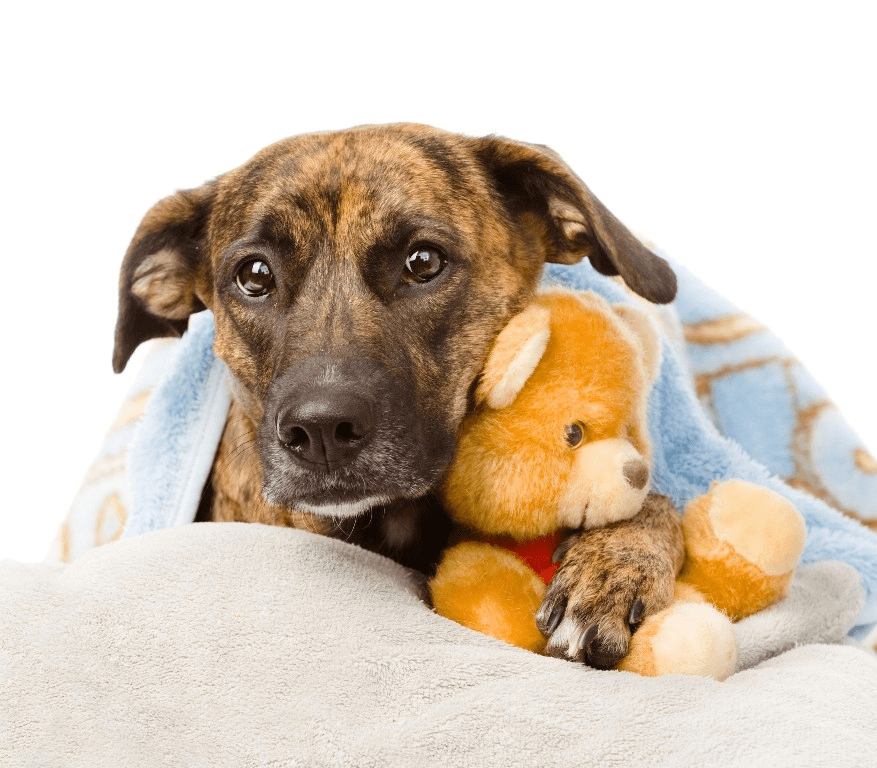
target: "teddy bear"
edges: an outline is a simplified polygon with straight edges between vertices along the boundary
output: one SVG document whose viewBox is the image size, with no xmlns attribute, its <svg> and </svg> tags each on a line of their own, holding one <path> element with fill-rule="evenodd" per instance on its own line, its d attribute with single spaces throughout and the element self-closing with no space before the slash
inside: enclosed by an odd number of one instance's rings
<svg viewBox="0 0 877 768">
<path fill-rule="evenodd" d="M 611 305 L 595 293 L 553 289 L 540 294 L 504 328 L 493 345 L 475 391 L 475 407 L 463 423 L 457 454 L 441 490 L 444 504 L 454 524 L 451 542 L 428 586 L 436 613 L 476 630 L 539 654 L 547 643 L 534 618 L 557 566 L 551 556 L 568 536 L 635 516 L 651 491 L 651 450 L 647 420 L 647 398 L 661 365 L 661 335 L 647 311 L 632 304 Z M 766 488 L 735 479 L 714 483 L 707 493 L 687 503 L 683 517 L 685 552 L 671 605 L 642 622 L 617 668 L 645 675 L 698 674 L 723 679 L 733 673 L 738 653 L 731 623 L 784 597 L 805 541 L 804 519 L 790 502 Z"/>
</svg>

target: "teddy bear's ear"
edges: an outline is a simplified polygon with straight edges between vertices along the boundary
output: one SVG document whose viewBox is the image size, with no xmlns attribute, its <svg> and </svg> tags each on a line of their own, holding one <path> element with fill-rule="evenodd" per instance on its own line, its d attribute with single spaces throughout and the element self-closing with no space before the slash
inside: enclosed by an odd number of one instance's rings
<svg viewBox="0 0 877 768">
<path fill-rule="evenodd" d="M 511 404 L 537 366 L 546 348 L 550 333 L 550 312 L 547 307 L 533 304 L 525 310 L 514 317 L 497 337 L 484 368 L 476 393 L 476 402 L 486 402 L 493 409 L 504 408 Z"/>
<path fill-rule="evenodd" d="M 647 311 L 635 305 L 627 304 L 613 305 L 613 309 L 616 314 L 632 332 L 639 344 L 648 384 L 651 385 L 657 378 L 660 371 L 662 356 L 662 346 L 661 335 L 656 323 Z"/>
</svg>

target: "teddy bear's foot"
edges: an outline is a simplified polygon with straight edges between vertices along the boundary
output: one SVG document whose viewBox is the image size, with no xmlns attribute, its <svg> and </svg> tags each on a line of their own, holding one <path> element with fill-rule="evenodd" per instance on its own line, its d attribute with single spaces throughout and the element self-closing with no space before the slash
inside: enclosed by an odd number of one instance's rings
<svg viewBox="0 0 877 768">
<path fill-rule="evenodd" d="M 722 681 L 733 673 L 737 660 L 737 644 L 731 623 L 728 618 L 706 603 L 677 602 L 661 612 L 647 618 L 632 637 L 628 655 L 617 665 L 617 669 L 647 676 L 675 674 L 708 676 Z"/>
<path fill-rule="evenodd" d="M 438 613 L 474 630 L 540 654 L 545 649 L 545 639 L 537 627 L 535 617 L 545 592 L 545 584 L 525 563 L 510 552 L 481 542 L 464 542 L 447 549 L 429 586 L 434 607 Z"/>
<path fill-rule="evenodd" d="M 680 579 L 696 587 L 709 601 L 735 621 L 768 606 L 786 594 L 794 568 L 803 550 L 806 534 L 803 518 L 794 506 L 783 497 L 765 488 L 740 480 L 730 480 L 714 484 L 707 494 L 691 502 L 686 509 L 683 524 L 687 556 Z"/>
</svg>

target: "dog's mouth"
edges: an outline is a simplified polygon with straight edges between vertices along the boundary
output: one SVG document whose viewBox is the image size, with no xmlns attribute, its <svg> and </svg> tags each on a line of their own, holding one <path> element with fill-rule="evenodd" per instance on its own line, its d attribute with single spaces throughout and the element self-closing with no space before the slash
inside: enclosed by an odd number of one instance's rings
<svg viewBox="0 0 877 768">
<path fill-rule="evenodd" d="M 263 471 L 263 496 L 271 504 L 327 517 L 341 518 L 353 517 L 398 500 L 419 498 L 435 487 L 443 475 L 452 455 L 450 438 L 443 441 L 445 445 L 425 444 L 408 434 L 378 437 L 349 464 L 332 469 L 324 465 L 311 465 L 297 460 L 295 454 L 276 440 L 262 439 L 260 447 Z"/>
<path fill-rule="evenodd" d="M 299 509 L 310 514 L 331 518 L 346 518 L 357 517 L 378 507 L 384 506 L 392 501 L 388 496 L 371 496 L 364 498 L 344 502 L 313 504 L 298 502 Z"/>
<path fill-rule="evenodd" d="M 447 462 L 435 462 L 428 471 L 415 472 L 411 466 L 397 474 L 392 471 L 393 461 L 388 466 L 379 462 L 388 455 L 379 451 L 372 460 L 379 463 L 371 469 L 359 471 L 350 467 L 334 472 L 314 471 L 303 468 L 284 456 L 274 456 L 274 460 L 263 461 L 263 495 L 270 504 L 325 517 L 338 518 L 355 517 L 398 500 L 419 498 L 431 490 L 442 475 Z M 367 455 L 362 458 L 363 466 L 372 463 Z M 364 476 L 370 476 L 371 482 L 364 482 Z"/>
</svg>

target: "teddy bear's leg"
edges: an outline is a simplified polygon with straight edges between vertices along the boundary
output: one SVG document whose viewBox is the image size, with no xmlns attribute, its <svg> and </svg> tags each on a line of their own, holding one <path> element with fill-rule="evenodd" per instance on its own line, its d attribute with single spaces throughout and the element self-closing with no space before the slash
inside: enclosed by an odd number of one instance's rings
<svg viewBox="0 0 877 768">
<path fill-rule="evenodd" d="M 708 601 L 735 621 L 758 611 L 774 602 L 786 594 L 796 564 L 804 547 L 806 532 L 802 516 L 790 502 L 768 489 L 740 480 L 714 483 L 708 493 L 692 501 L 686 508 L 683 520 L 686 555 L 680 580 L 692 585 L 704 595 Z"/>
<path fill-rule="evenodd" d="M 429 586 L 436 612 L 470 628 L 517 646 L 539 653 L 545 649 L 545 639 L 537 627 L 534 618 L 544 596 L 546 585 L 524 562 L 508 551 L 481 542 L 463 542 L 447 550 Z"/>
<path fill-rule="evenodd" d="M 677 674 L 709 676 L 722 681 L 733 673 L 737 660 L 737 648 L 736 639 L 730 620 L 685 585 L 678 585 L 676 601 L 664 610 L 646 619 L 632 637 L 629 652 L 615 668 L 647 676 Z"/>
</svg>

